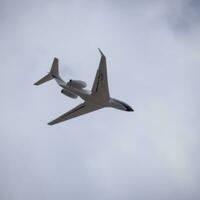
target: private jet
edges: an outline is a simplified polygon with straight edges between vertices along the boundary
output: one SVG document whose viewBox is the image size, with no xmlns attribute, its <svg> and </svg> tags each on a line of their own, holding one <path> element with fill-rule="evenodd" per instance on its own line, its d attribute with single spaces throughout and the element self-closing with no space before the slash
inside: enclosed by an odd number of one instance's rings
<svg viewBox="0 0 200 200">
<path fill-rule="evenodd" d="M 68 97 L 75 99 L 79 97 L 85 101 L 71 110 L 65 113 L 47 124 L 52 125 L 71 119 L 97 110 L 102 108 L 109 107 L 124 111 L 134 111 L 128 104 L 121 101 L 117 99 L 110 97 L 108 83 L 106 58 L 102 51 L 98 49 L 101 55 L 100 63 L 97 71 L 96 75 L 91 91 L 85 89 L 87 85 L 84 81 L 78 80 L 70 80 L 66 82 L 60 77 L 59 72 L 59 62 L 58 58 L 54 58 L 52 66 L 50 72 L 33 85 L 40 85 L 44 83 L 53 79 L 57 82 L 58 85 L 62 88 L 61 92 Z"/>
</svg>

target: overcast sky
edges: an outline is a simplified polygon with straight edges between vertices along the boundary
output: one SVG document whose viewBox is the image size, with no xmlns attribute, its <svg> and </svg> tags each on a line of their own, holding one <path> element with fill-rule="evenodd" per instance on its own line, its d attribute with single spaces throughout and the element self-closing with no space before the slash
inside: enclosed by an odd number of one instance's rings
<svg viewBox="0 0 200 200">
<path fill-rule="evenodd" d="M 0 0 L 0 58 L 1 68 L 0 88 L 1 92 L 0 105 L 1 109 L 0 144 L 0 200 L 67 200 L 172 200 L 200 200 L 200 161 L 199 157 L 200 145 L 199 109 L 200 61 L 200 0 L 136 0 L 114 1 L 98 0 L 50 1 Z M 82 102 L 81 99 L 73 100 L 60 93 L 61 89 L 52 81 L 38 87 L 32 84 L 47 73 L 55 56 L 60 59 L 60 72 L 64 79 L 79 79 L 87 82 L 89 90 L 93 82 L 100 58 L 97 48 L 101 48 L 107 58 L 109 85 L 111 96 L 123 100 L 132 106 L 135 112 L 124 112 L 108 108 L 53 126 L 47 126 L 48 122 Z"/>
</svg>

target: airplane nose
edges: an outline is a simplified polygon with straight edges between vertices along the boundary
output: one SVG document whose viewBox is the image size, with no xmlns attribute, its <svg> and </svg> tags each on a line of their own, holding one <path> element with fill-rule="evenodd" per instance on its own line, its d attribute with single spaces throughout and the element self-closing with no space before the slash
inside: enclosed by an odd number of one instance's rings
<svg viewBox="0 0 200 200">
<path fill-rule="evenodd" d="M 121 101 L 120 100 L 121 106 L 122 104 L 125 109 L 125 111 L 132 112 L 134 111 L 131 106 L 130 106 L 126 103 Z"/>
<path fill-rule="evenodd" d="M 111 101 L 114 106 L 112 107 L 114 107 L 121 110 L 132 112 L 135 111 L 131 108 L 133 107 L 131 107 L 126 103 L 116 99 L 112 98 Z"/>
<path fill-rule="evenodd" d="M 130 108 L 130 106 L 126 104 L 126 111 L 131 112 L 135 111 L 133 110 L 131 106 Z"/>
<path fill-rule="evenodd" d="M 129 109 L 128 107 L 127 111 L 132 112 L 135 110 L 133 109 L 129 106 Z"/>
</svg>

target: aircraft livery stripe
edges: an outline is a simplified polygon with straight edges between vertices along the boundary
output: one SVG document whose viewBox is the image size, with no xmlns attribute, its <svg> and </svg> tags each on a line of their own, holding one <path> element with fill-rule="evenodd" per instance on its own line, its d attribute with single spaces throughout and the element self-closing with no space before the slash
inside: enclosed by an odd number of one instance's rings
<svg viewBox="0 0 200 200">
<path fill-rule="evenodd" d="M 101 72 L 99 70 L 98 78 L 97 82 L 96 91 L 97 92 L 99 84 L 100 76 Z"/>
</svg>

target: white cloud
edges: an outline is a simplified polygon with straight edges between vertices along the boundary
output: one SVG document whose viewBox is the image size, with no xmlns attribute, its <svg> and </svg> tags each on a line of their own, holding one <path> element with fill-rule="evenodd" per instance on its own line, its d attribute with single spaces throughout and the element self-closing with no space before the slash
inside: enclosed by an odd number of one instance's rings
<svg viewBox="0 0 200 200">
<path fill-rule="evenodd" d="M 198 187 L 199 167 L 198 150 L 199 152 L 198 117 L 199 97 L 198 93 L 200 60 L 198 54 L 198 26 L 183 34 L 170 26 L 171 21 L 170 12 L 174 16 L 173 20 L 177 19 L 180 1 L 150 1 L 129 1 L 123 2 L 91 1 L 78 1 L 68 2 L 64 1 L 22 2 L 3 1 L 0 6 L 2 11 L 0 39 L 1 71 L 1 125 L 0 144 L 1 142 L 0 160 L 2 164 L 0 168 L 1 184 L 0 198 L 4 200 L 13 199 L 137 199 L 198 199 L 199 195 Z M 32 84 L 48 71 L 54 56 L 59 56 L 61 65 L 60 70 L 65 78 L 80 78 L 88 83 L 88 89 L 92 84 L 99 61 L 98 46 L 102 49 L 107 57 L 110 88 L 112 96 L 124 100 L 134 107 L 135 112 L 130 114 L 109 109 L 104 109 L 50 128 L 45 124 L 58 115 L 63 113 L 81 101 L 68 99 L 60 93 L 60 89 L 52 82 L 37 88 Z M 180 14 L 183 16 L 188 7 L 184 7 L 185 11 Z"/>
</svg>

